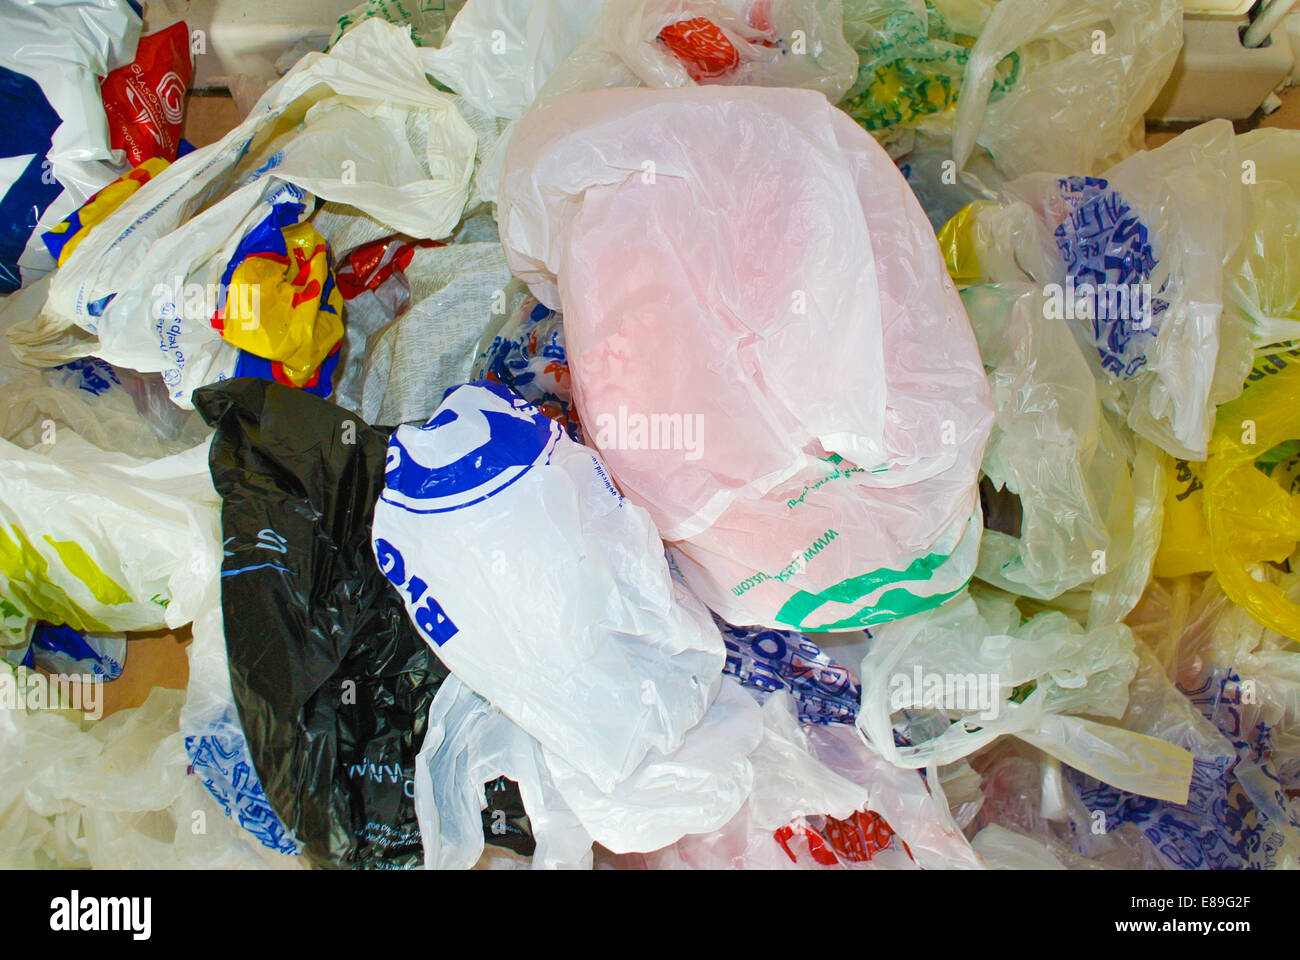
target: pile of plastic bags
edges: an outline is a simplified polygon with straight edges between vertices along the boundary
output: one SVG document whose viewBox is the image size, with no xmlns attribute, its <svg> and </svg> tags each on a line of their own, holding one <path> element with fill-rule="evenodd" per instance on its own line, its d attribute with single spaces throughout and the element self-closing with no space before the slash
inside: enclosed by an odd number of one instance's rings
<svg viewBox="0 0 1300 960">
<path fill-rule="evenodd" d="M 191 77 L 183 23 L 142 36 L 139 10 L 118 0 L 0 8 L 0 78 L 25 122 L 0 250 L 0 462 L 0 865 L 694 869 L 1268 868 L 1300 866 L 1300 697 L 1300 294 L 1300 133 L 1205 124 L 1145 152 L 1143 120 L 1182 44 L 1179 0 L 469 0 L 403 22 L 403 7 L 373 0 L 344 17 L 326 49 L 299 58 L 218 143 L 190 148 L 171 109 Z M 186 642 L 187 677 L 106 714 L 96 696 L 135 675 L 148 632 Z M 57 77 L 28 64 L 21 30 L 61 16 L 86 33 Z M 179 62 L 152 90 L 161 122 L 131 130 L 113 97 L 169 56 Z"/>
</svg>

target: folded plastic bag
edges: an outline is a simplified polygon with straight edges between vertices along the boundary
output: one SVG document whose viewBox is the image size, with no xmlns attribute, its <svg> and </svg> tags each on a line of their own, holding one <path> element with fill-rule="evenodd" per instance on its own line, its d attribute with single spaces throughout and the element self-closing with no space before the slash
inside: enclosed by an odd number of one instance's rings
<svg viewBox="0 0 1300 960">
<path fill-rule="evenodd" d="M 989 374 L 996 418 L 982 464 L 986 520 L 976 577 L 1015 594 L 1049 600 L 1080 586 L 1088 588 L 1088 625 L 1103 626 L 1121 620 L 1136 604 L 1147 581 L 1158 544 L 1164 493 L 1163 457 L 1150 443 L 1133 436 L 1101 402 L 1105 385 L 1097 383 L 1064 318 L 1051 315 L 1042 292 L 1025 284 L 971 287 L 962 295 Z M 1011 510 L 1001 502 L 1012 496 Z"/>
<path fill-rule="evenodd" d="M 1286 560 L 1300 541 L 1300 500 L 1294 482 L 1295 468 L 1287 444 L 1300 436 L 1300 351 L 1290 349 L 1260 356 L 1247 378 L 1245 392 L 1237 399 L 1220 407 L 1206 462 L 1178 461 L 1171 467 L 1162 541 L 1155 568 L 1160 577 L 1213 570 L 1225 594 L 1266 626 L 1286 636 L 1300 636 L 1300 606 L 1259 570 L 1261 564 Z"/>
<path fill-rule="evenodd" d="M 1005 176 L 1016 177 L 1035 171 L 1069 171 L 1088 175 L 1132 151 L 1129 142 L 1172 71 L 1182 44 L 1182 3 L 1178 0 L 1000 0 L 988 16 L 968 57 L 952 129 L 953 155 L 959 168 L 965 165 L 977 143 L 988 150 Z M 1006 84 L 1007 56 L 1017 56 L 1017 81 Z"/>
<path fill-rule="evenodd" d="M 315 865 L 333 867 L 409 867 L 420 863 L 422 851 L 414 806 L 414 764 L 430 702 L 446 671 L 417 634 L 372 562 L 369 511 L 381 488 L 386 433 L 367 426 L 333 404 L 265 380 L 239 379 L 198 392 L 195 406 L 216 430 L 210 460 L 213 480 L 223 500 L 221 593 L 232 690 L 254 765 L 274 809 Z"/>
<path fill-rule="evenodd" d="M 0 157 L 0 293 L 9 293 L 52 269 L 54 264 L 40 240 L 41 234 L 82 204 L 121 173 L 122 154 L 109 146 L 109 126 L 99 88 L 99 78 L 132 61 L 141 29 L 141 8 L 124 0 L 43 0 L 5 5 L 3 35 L 0 39 L 0 108 L 8 119 L 6 144 Z"/>
<path fill-rule="evenodd" d="M 501 234 L 511 268 L 546 306 L 562 310 L 576 404 L 583 427 L 629 500 L 648 509 L 694 592 L 728 622 L 810 630 L 849 630 L 933 606 L 960 589 L 973 570 L 979 528 L 975 491 L 977 466 L 991 418 L 984 375 L 964 312 L 933 251 L 932 232 L 890 160 L 864 132 L 811 91 L 700 87 L 678 91 L 616 90 L 564 98 L 525 117 L 511 143 L 501 186 Z M 745 190 L 735 185 L 736 165 L 748 170 Z M 755 208 L 759 193 L 778 201 Z"/>
<path fill-rule="evenodd" d="M 211 327 L 212 305 L 222 291 L 223 275 L 244 237 L 288 194 L 309 209 L 315 197 L 350 204 L 394 230 L 416 237 L 446 235 L 460 218 L 469 186 L 476 139 L 447 96 L 429 87 L 405 31 L 376 19 L 351 29 L 329 55 L 309 54 L 268 91 L 247 119 L 217 143 L 188 154 L 144 186 L 104 220 L 61 267 L 39 321 L 28 325 L 14 345 L 26 358 L 56 363 L 74 349 L 141 371 L 162 371 L 176 402 L 185 408 L 194 387 L 234 375 L 240 354 Z M 86 333 L 98 342 L 91 351 L 85 348 Z"/>
<path fill-rule="evenodd" d="M 1224 270 L 1235 258 L 1249 207 L 1231 124 L 1215 120 L 1187 132 L 1159 148 L 1134 155 L 1100 176 L 1031 174 L 1004 185 L 998 203 L 978 202 L 957 215 L 940 237 L 953 276 L 961 282 L 1033 282 L 1043 289 L 1051 316 L 1065 318 L 1099 379 L 1119 391 L 1119 398 L 1109 401 L 1137 434 L 1175 456 L 1203 460 L 1216 405 L 1232 398 L 1237 390 L 1216 376 L 1221 349 L 1233 352 L 1232 365 L 1249 352 L 1249 344 L 1223 332 Z"/>
<path fill-rule="evenodd" d="M 374 510 L 374 555 L 427 642 L 465 683 L 607 792 L 632 773 L 652 748 L 670 754 L 701 717 L 716 692 L 723 660 L 722 640 L 704 608 L 670 578 L 658 536 L 646 513 L 620 497 L 597 456 L 562 435 L 560 426 L 500 385 L 484 382 L 453 389 L 427 425 L 399 427 L 389 443 L 386 482 Z"/>
</svg>

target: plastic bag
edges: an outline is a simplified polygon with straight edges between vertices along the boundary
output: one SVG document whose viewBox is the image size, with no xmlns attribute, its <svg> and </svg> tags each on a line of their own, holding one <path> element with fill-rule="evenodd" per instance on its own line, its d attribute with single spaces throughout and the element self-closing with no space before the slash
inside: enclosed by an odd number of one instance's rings
<svg viewBox="0 0 1300 960">
<path fill-rule="evenodd" d="M 597 15 L 605 0 L 468 0 L 451 25 L 439 49 L 423 49 L 419 56 L 426 71 L 481 111 L 493 117 L 518 118 L 534 102 L 552 70 L 570 54 Z"/>
<path fill-rule="evenodd" d="M 52 269 L 54 265 L 39 236 L 120 174 L 122 155 L 110 147 L 108 125 L 97 79 L 132 60 L 141 28 L 140 8 L 124 0 L 42 0 L 31 2 L 4 4 L 4 30 L 0 38 L 0 108 L 7 119 L 7 136 L 0 160 L 0 293 L 9 293 Z"/>
<path fill-rule="evenodd" d="M 1300 350 L 1291 349 L 1261 356 L 1250 371 L 1242 397 L 1220 407 L 1208 459 L 1201 464 L 1180 460 L 1170 468 L 1170 483 L 1162 541 L 1155 572 L 1162 577 L 1214 570 L 1226 595 L 1249 611 L 1260 623 L 1286 636 L 1300 636 L 1300 608 L 1277 585 L 1253 574 L 1263 562 L 1286 560 L 1300 540 L 1300 501 L 1294 481 L 1295 467 L 1290 449 L 1283 446 L 1300 435 Z"/>
<path fill-rule="evenodd" d="M 0 596 L 31 618 L 102 634 L 183 626 L 167 608 L 174 597 L 197 589 L 208 571 L 196 563 L 194 552 L 207 518 L 218 506 L 206 469 L 206 446 L 150 462 L 104 451 L 48 420 L 50 444 L 29 451 L 0 438 L 0 583 Z"/>
<path fill-rule="evenodd" d="M 836 0 L 608 0 L 596 15 L 591 27 L 568 58 L 553 70 L 538 98 L 541 104 L 568 93 L 623 86 L 675 88 L 706 84 L 811 88 L 821 91 L 833 104 L 850 86 L 857 68 L 856 57 L 842 37 L 842 4 Z"/>
<path fill-rule="evenodd" d="M 227 823 L 188 771 L 176 724 L 183 693 L 157 687 L 140 708 L 122 710 L 86 728 L 73 711 L 0 709 L 0 810 L 0 865 L 8 869 L 161 869 L 298 868 L 298 861 L 263 851 L 236 827 Z M 0 661 L 0 674 L 10 668 Z"/>
<path fill-rule="evenodd" d="M 362 292 L 347 301 L 349 323 L 367 332 L 364 339 L 351 340 L 348 364 L 356 381 L 350 396 L 335 399 L 359 414 L 370 423 L 401 423 L 425 420 L 433 413 L 446 390 L 469 380 L 477 345 L 501 292 L 511 278 L 499 243 L 476 242 L 414 248 L 399 272 L 405 288 L 404 296 L 394 302 L 388 289 Z"/>
<path fill-rule="evenodd" d="M 412 42 L 418 47 L 431 47 L 436 49 L 442 45 L 451 22 L 465 4 L 467 0 L 443 0 L 439 4 L 423 3 L 413 10 L 399 0 L 365 0 L 338 18 L 335 30 L 329 42 L 330 47 L 337 43 L 343 33 L 356 24 L 372 18 L 381 18 L 391 23 L 410 26 Z"/>
<path fill-rule="evenodd" d="M 621 90 L 567 97 L 528 115 L 511 141 L 501 186 L 501 234 L 511 269 L 547 307 L 563 310 L 574 397 L 583 427 L 629 500 L 648 509 L 694 592 L 728 622 L 810 630 L 847 630 L 933 606 L 960 589 L 973 570 L 978 537 L 975 475 L 991 419 L 986 380 L 963 309 L 934 252 L 932 232 L 888 156 L 861 130 L 812 91 L 701 87 L 678 91 Z M 747 171 L 743 190 L 734 178 L 737 167 Z"/>
<path fill-rule="evenodd" d="M 952 273 L 959 282 L 1031 282 L 1043 288 L 1052 317 L 1065 317 L 1098 378 L 1120 392 L 1106 403 L 1124 415 L 1131 430 L 1175 456 L 1203 460 L 1216 405 L 1232 398 L 1237 390 L 1216 377 L 1217 368 L 1250 352 L 1240 337 L 1223 335 L 1224 269 L 1234 261 L 1249 209 L 1231 124 L 1215 120 L 1187 132 L 1154 150 L 1141 152 L 1107 171 L 1103 177 L 1032 174 L 1004 185 L 998 203 L 979 202 L 961 211 L 939 237 Z M 1231 361 L 1220 358 L 1221 350 L 1235 353 Z"/>
<path fill-rule="evenodd" d="M 194 400 L 206 420 L 216 429 L 210 461 L 213 480 L 223 499 L 222 604 L 233 694 L 255 767 L 272 805 L 314 865 L 336 867 L 404 867 L 420 863 L 421 847 L 414 806 L 414 765 L 429 705 L 446 670 L 420 639 L 372 563 L 369 509 L 381 488 L 381 461 L 388 438 L 330 403 L 265 380 L 241 379 L 200 391 Z"/>
<path fill-rule="evenodd" d="M 702 716 L 717 690 L 723 659 L 722 641 L 702 605 L 671 581 L 650 517 L 618 494 L 597 456 L 562 435 L 559 426 L 500 385 L 483 382 L 453 389 L 427 425 L 398 427 L 389 444 L 386 483 L 375 506 L 373 553 L 426 640 L 455 674 L 545 746 L 569 762 L 606 793 L 631 774 L 652 748 L 670 754 Z"/>
<path fill-rule="evenodd" d="M 863 699 L 856 723 L 875 750 L 896 765 L 914 768 L 950 763 L 1010 733 L 1080 770 L 1134 792 L 1183 803 L 1192 766 L 1190 754 L 1158 739 L 1068 714 L 1118 718 L 1127 706 L 1128 684 L 1137 666 L 1131 631 L 1120 623 L 1086 631 L 1059 611 L 1040 614 L 1023 623 L 1011 597 L 982 591 L 975 598 L 966 594 L 933 611 L 877 628 L 862 665 Z M 891 717 L 902 714 L 898 728 Z"/>
<path fill-rule="evenodd" d="M 505 827 L 504 817 L 495 817 L 485 830 L 479 815 L 484 802 L 483 783 L 504 775 L 517 782 L 535 842 L 530 865 L 539 869 L 590 868 L 592 839 L 557 792 L 537 742 L 453 675 L 445 679 L 431 705 L 425 741 L 416 760 L 415 799 L 427 869 L 469 869 L 483 853 L 485 832 L 495 833 Z"/>
<path fill-rule="evenodd" d="M 1150 646 L 1133 688 L 1131 707 L 1121 722 L 1130 729 L 1151 733 L 1187 747 L 1196 759 L 1187 804 L 1152 803 L 1077 774 L 1071 777 L 1085 805 L 1109 824 L 1135 824 L 1154 844 L 1163 863 L 1179 869 L 1251 869 L 1296 866 L 1300 859 L 1300 806 L 1292 796 L 1300 781 L 1300 752 L 1295 747 L 1295 687 L 1300 668 L 1290 642 L 1255 624 L 1245 610 L 1228 602 L 1214 579 L 1184 578 L 1154 581 L 1133 618 L 1136 630 Z M 1287 576 L 1289 593 L 1297 593 L 1297 579 Z"/>
<path fill-rule="evenodd" d="M 164 29 L 140 38 L 134 62 L 110 72 L 101 83 L 100 90 L 108 120 L 111 149 L 123 151 L 130 166 L 136 167 L 155 157 L 174 162 L 181 142 L 184 100 L 191 78 L 190 32 L 187 23 L 180 21 Z"/>
<path fill-rule="evenodd" d="M 415 237 L 446 235 L 459 220 L 468 190 L 475 148 L 475 135 L 446 96 L 430 88 L 404 30 L 372 19 L 350 30 L 329 55 L 308 54 L 265 95 L 248 118 L 218 143 L 190 153 L 146 184 L 97 227 L 58 271 L 39 322 L 28 325 L 13 346 L 29 360 L 55 361 L 73 348 L 137 370 L 162 372 L 176 402 L 184 408 L 194 387 L 234 375 L 241 355 L 211 326 L 213 302 L 222 298 L 225 270 L 247 234 L 267 217 L 278 201 L 301 206 L 303 219 L 316 197 L 351 204 L 387 226 Z M 98 339 L 93 351 L 84 349 L 84 332 Z M 293 293 L 276 288 L 273 299 Z"/>
<path fill-rule="evenodd" d="M 959 168 L 965 165 L 977 143 L 988 150 L 1005 176 L 1014 178 L 1035 171 L 1092 174 L 1133 151 L 1128 144 L 1171 73 L 1182 45 L 1182 3 L 1178 0 L 1002 0 L 994 6 L 969 54 L 952 130 L 953 155 Z M 1015 53 L 1019 77 L 1013 85 L 1006 85 L 1007 56 Z"/>
<path fill-rule="evenodd" d="M 1032 286 L 1012 285 L 967 288 L 963 296 L 989 375 L 997 418 L 982 462 L 985 524 L 976 576 L 989 584 L 1022 595 L 1048 601 L 1078 586 L 1088 589 L 1088 625 L 1098 627 L 1121 620 L 1137 602 L 1147 581 L 1158 544 L 1164 493 L 1163 458 L 1152 445 L 1134 436 L 1100 403 L 1105 386 L 1097 383 L 1065 320 L 1049 314 L 1043 294 Z"/>
</svg>

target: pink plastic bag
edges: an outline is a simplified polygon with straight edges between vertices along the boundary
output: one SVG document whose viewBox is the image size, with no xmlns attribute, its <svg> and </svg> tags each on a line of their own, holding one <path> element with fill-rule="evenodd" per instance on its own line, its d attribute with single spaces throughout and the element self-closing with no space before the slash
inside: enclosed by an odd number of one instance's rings
<svg viewBox="0 0 1300 960">
<path fill-rule="evenodd" d="M 853 630 L 933 607 L 961 589 L 973 570 L 982 525 L 975 485 L 992 414 L 983 368 L 964 309 L 944 269 L 930 225 L 898 170 L 874 140 L 814 91 L 700 86 L 681 90 L 620 89 L 566 96 L 523 119 L 507 152 L 500 188 L 500 230 L 511 268 L 544 304 L 563 311 L 576 402 L 584 428 L 626 496 L 649 511 L 695 593 L 729 622 L 814 630 Z"/>
</svg>

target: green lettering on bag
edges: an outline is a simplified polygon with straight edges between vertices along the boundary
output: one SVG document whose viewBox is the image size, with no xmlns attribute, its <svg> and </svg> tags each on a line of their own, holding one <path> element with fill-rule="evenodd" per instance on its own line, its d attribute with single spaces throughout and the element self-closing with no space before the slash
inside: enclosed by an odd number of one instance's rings
<svg viewBox="0 0 1300 960">
<path fill-rule="evenodd" d="M 900 572 L 886 568 L 848 578 L 822 591 L 816 592 L 798 591 L 786 602 L 775 617 L 779 622 L 800 628 L 814 610 L 828 602 L 843 603 L 852 603 L 884 586 L 895 583 L 931 579 L 936 569 L 948 559 L 948 555 L 930 554 L 915 561 Z"/>
</svg>

